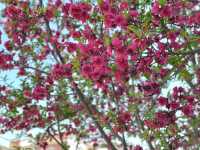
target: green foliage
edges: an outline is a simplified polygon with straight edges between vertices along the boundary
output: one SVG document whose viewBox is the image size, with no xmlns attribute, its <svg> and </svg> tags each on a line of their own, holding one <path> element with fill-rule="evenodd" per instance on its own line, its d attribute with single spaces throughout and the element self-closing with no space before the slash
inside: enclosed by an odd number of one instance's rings
<svg viewBox="0 0 200 150">
<path fill-rule="evenodd" d="M 141 28 L 135 25 L 130 25 L 128 26 L 128 30 L 129 30 L 134 33 L 135 33 L 135 35 L 139 38 L 143 37 L 142 36 L 141 32 L 142 34 L 142 32 Z"/>
<path fill-rule="evenodd" d="M 191 120 L 191 124 L 193 128 L 197 128 L 200 124 L 200 116 L 198 114 L 198 116 L 194 118 Z"/>
<path fill-rule="evenodd" d="M 110 119 L 114 122 L 116 122 L 116 115 L 113 111 L 109 111 L 107 114 Z"/>
<path fill-rule="evenodd" d="M 72 61 L 73 71 L 76 72 L 80 70 L 80 63 L 78 59 L 79 58 L 74 58 Z"/>
<path fill-rule="evenodd" d="M 170 56 L 168 61 L 169 63 L 170 64 L 174 66 L 179 66 L 177 65 L 181 64 L 181 60 L 180 56 L 176 55 L 171 55 L 173 56 Z"/>
<path fill-rule="evenodd" d="M 61 17 L 61 11 L 57 10 L 55 12 L 55 17 Z"/>
<path fill-rule="evenodd" d="M 168 150 L 169 149 L 169 145 L 167 141 L 164 139 L 166 139 L 165 136 L 169 135 L 165 133 L 163 133 L 167 130 L 164 130 L 164 132 L 161 131 L 154 131 L 154 135 L 156 139 L 159 139 L 160 144 L 159 142 L 160 148 L 162 150 Z"/>
<path fill-rule="evenodd" d="M 159 0 L 159 4 L 162 6 L 164 6 L 167 2 L 167 0 Z"/>
<path fill-rule="evenodd" d="M 60 108 L 60 112 L 57 112 L 62 115 L 66 118 L 70 118 L 75 116 L 76 114 L 72 109 L 65 105 L 61 105 Z"/>
<path fill-rule="evenodd" d="M 183 80 L 190 81 L 194 78 L 193 77 L 191 73 L 188 73 L 190 72 L 185 69 L 182 69 L 179 74 L 179 78 Z"/>
<path fill-rule="evenodd" d="M 11 117 L 15 117 L 19 114 L 19 110 L 18 112 L 17 108 L 14 108 L 10 111 L 6 112 L 6 114 L 4 115 Z"/>
<path fill-rule="evenodd" d="M 109 46 L 111 43 L 111 38 L 107 36 L 104 36 L 104 40 L 105 46 Z"/>
<path fill-rule="evenodd" d="M 134 113 L 138 110 L 138 105 L 137 104 L 133 104 L 128 106 L 128 111 Z"/>
<path fill-rule="evenodd" d="M 145 120 L 149 120 L 153 119 L 156 111 L 156 109 L 154 107 L 152 108 L 147 112 L 144 114 L 144 116 Z"/>
</svg>

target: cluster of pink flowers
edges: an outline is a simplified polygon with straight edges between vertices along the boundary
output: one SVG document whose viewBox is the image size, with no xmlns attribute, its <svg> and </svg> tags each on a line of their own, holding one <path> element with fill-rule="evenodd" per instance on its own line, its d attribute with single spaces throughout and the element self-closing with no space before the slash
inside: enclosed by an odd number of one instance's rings
<svg viewBox="0 0 200 150">
<path fill-rule="evenodd" d="M 79 138 L 83 134 L 91 136 L 104 133 L 103 136 L 109 147 L 112 146 L 113 137 L 123 140 L 122 134 L 139 135 L 148 134 L 147 142 L 156 147 L 163 146 L 158 144 L 160 139 L 154 136 L 154 132 L 162 133 L 164 129 L 178 128 L 175 134 L 167 133 L 166 140 L 170 146 L 172 140 L 181 142 L 178 136 L 182 129 L 190 129 L 199 117 L 200 70 L 198 65 L 200 60 L 199 48 L 200 22 L 199 2 L 195 0 L 188 1 L 184 0 L 150 0 L 146 1 L 134 0 L 123 0 L 119 1 L 109 0 L 99 0 L 94 2 L 50 0 L 45 4 L 43 0 L 30 2 L 14 0 L 5 2 L 4 16 L 3 22 L 5 31 L 0 32 L 0 36 L 6 32 L 8 40 L 1 41 L 5 38 L 0 39 L 4 49 L 0 53 L 0 70 L 11 70 L 17 69 L 20 80 L 20 89 L 11 90 L 0 85 L 0 98 L 3 106 L 11 112 L 5 120 L 0 117 L 0 123 L 5 125 L 5 131 L 9 129 L 24 129 L 28 130 L 34 127 L 44 128 L 58 119 L 67 119 L 69 123 L 62 126 L 67 130 L 60 135 L 76 134 Z M 183 81 L 188 87 L 177 85 L 167 94 L 162 92 L 172 79 Z M 48 103 L 44 107 L 45 115 L 41 114 L 39 105 L 42 100 Z M 133 148 L 127 147 L 132 150 L 142 150 L 141 146 L 137 145 Z M 186 118 L 184 123 L 179 123 L 179 116 Z M 153 116 L 144 115 L 150 111 L 154 112 Z M 98 140 L 90 138 L 93 143 L 97 144 Z M 126 148 L 126 143 L 122 140 L 121 144 Z M 166 149 L 176 149 L 177 145 L 174 146 Z M 17 112 L 18 108 L 24 113 Z"/>
<path fill-rule="evenodd" d="M 0 69 L 7 70 L 8 69 L 12 69 L 14 67 L 13 60 L 13 56 L 8 54 L 3 54 L 5 53 L 0 52 Z"/>
<path fill-rule="evenodd" d="M 131 113 L 129 112 L 123 112 L 119 114 L 119 122 L 123 124 L 130 122 L 132 120 L 131 117 Z"/>
<path fill-rule="evenodd" d="M 63 78 L 67 78 L 71 77 L 72 73 L 72 65 L 70 64 L 63 64 L 65 65 L 59 64 L 55 64 L 57 65 L 54 65 L 52 70 L 51 73 L 51 77 L 55 80 L 57 80 Z"/>
<path fill-rule="evenodd" d="M 142 92 L 143 90 L 144 95 L 149 95 L 160 94 L 160 88 L 158 83 L 151 81 L 147 81 L 142 84 L 144 85 L 139 85 L 139 88 Z"/>
<path fill-rule="evenodd" d="M 175 114 L 173 113 L 166 112 L 162 111 L 164 112 L 158 112 L 155 114 L 155 118 L 152 120 L 146 120 L 144 121 L 145 125 L 149 127 L 150 128 L 162 128 L 174 123 L 175 123 L 176 119 Z"/>
<path fill-rule="evenodd" d="M 47 88 L 41 85 L 37 85 L 33 90 L 32 95 L 33 98 L 37 100 L 41 100 L 48 97 L 49 94 L 47 89 L 45 89 Z"/>
<path fill-rule="evenodd" d="M 62 9 L 64 13 L 66 16 L 70 14 L 70 15 L 76 19 L 81 21 L 84 22 L 89 19 L 90 16 L 89 13 L 92 7 L 90 7 L 92 6 L 86 3 L 82 3 L 72 4 L 68 3 L 64 5 Z"/>
</svg>

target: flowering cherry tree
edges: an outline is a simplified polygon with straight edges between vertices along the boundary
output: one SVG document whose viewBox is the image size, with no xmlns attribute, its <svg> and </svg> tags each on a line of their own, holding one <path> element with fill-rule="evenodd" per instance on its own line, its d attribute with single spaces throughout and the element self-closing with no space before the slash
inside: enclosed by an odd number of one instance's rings
<svg viewBox="0 0 200 150">
<path fill-rule="evenodd" d="M 18 130 L 28 131 L 34 128 L 40 128 L 44 130 L 44 134 L 38 138 L 38 144 L 46 149 L 45 139 L 51 138 L 60 145 L 63 150 L 67 150 L 69 146 L 64 141 L 70 135 L 75 135 L 78 141 L 83 139 L 96 145 L 103 143 L 109 150 L 117 150 L 121 147 L 125 150 L 140 150 L 145 149 L 154 150 L 195 149 L 200 147 L 200 46 L 200 0 L 84 0 L 79 1 L 67 0 L 5 0 L 0 3 L 5 6 L 2 12 L 1 23 L 1 38 L 0 65 L 1 77 L 16 73 L 15 83 L 10 84 L 2 78 L 0 89 L 1 116 L 0 117 L 1 133 Z M 135 144 L 128 139 L 133 139 L 137 136 L 148 145 L 146 146 Z M 173 88 L 169 89 L 169 84 L 173 84 Z"/>
</svg>

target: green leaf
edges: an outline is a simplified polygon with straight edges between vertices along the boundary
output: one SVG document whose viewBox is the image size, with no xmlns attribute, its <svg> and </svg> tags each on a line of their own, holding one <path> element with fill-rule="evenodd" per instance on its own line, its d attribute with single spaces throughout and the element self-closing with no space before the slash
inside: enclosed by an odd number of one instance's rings
<svg viewBox="0 0 200 150">
<path fill-rule="evenodd" d="M 130 91 L 129 91 L 128 95 L 131 97 L 138 98 L 140 98 L 142 95 L 142 93 L 136 92 L 138 93 Z"/>
<path fill-rule="evenodd" d="M 155 110 L 156 112 L 155 108 L 153 108 L 144 114 L 145 120 L 149 120 L 150 118 L 150 120 L 154 118 Z"/>
<path fill-rule="evenodd" d="M 200 116 L 197 117 L 191 120 L 191 123 L 192 127 L 196 128 L 197 127 L 199 126 L 200 122 Z"/>
<path fill-rule="evenodd" d="M 117 69 L 117 68 L 116 64 L 110 64 L 110 66 L 113 72 L 114 70 L 114 73 Z"/>
<path fill-rule="evenodd" d="M 90 79 L 86 80 L 86 86 L 88 87 L 92 87 L 93 83 L 92 80 L 88 80 Z"/>
<path fill-rule="evenodd" d="M 170 62 L 168 63 L 174 66 L 175 64 L 175 66 L 181 63 L 180 58 L 181 57 L 174 55 L 176 56 L 172 56 L 170 57 L 168 62 Z"/>
<path fill-rule="evenodd" d="M 141 30 L 138 26 L 133 25 L 129 25 L 128 27 L 128 31 L 129 30 L 134 33 L 135 33 L 137 37 L 141 38 L 142 33 L 141 35 L 142 31 Z"/>
<path fill-rule="evenodd" d="M 184 70 L 181 70 L 179 74 L 179 78 L 184 80 L 191 81 L 192 80 L 192 76 L 186 69 L 182 69 Z"/>
<path fill-rule="evenodd" d="M 38 10 L 38 14 L 42 15 L 43 14 L 46 12 L 46 9 L 42 7 L 39 7 Z"/>
<path fill-rule="evenodd" d="M 56 17 L 60 17 L 61 15 L 61 11 L 57 10 L 56 9 L 55 16 Z"/>
<path fill-rule="evenodd" d="M 74 67 L 72 67 L 74 71 L 79 71 L 80 67 L 80 63 L 78 59 L 76 58 L 75 57 L 72 61 L 72 66 Z"/>
<path fill-rule="evenodd" d="M 12 111 L 7 112 L 7 115 L 10 117 L 14 117 L 20 112 L 16 109 L 18 108 L 13 108 Z"/>
<path fill-rule="evenodd" d="M 136 112 L 137 110 L 137 104 L 132 104 L 128 106 L 129 113 L 130 112 Z"/>
<path fill-rule="evenodd" d="M 97 0 L 98 5 L 101 5 L 103 1 L 104 0 Z"/>
<path fill-rule="evenodd" d="M 44 41 L 42 37 L 41 37 L 39 38 L 38 39 L 38 43 L 43 46 L 44 45 Z"/>
<path fill-rule="evenodd" d="M 150 22 L 152 18 L 152 15 L 150 11 L 148 12 L 143 16 L 143 20 L 146 24 Z"/>
<path fill-rule="evenodd" d="M 116 116 L 114 112 L 113 111 L 109 111 L 107 115 L 110 119 L 111 118 L 112 121 L 116 121 Z"/>
<path fill-rule="evenodd" d="M 149 79 L 150 78 L 150 74 L 148 72 L 144 72 L 143 74 L 146 79 Z"/>
<path fill-rule="evenodd" d="M 61 113 L 67 118 L 69 118 L 75 116 L 75 112 L 73 112 L 70 108 L 65 105 L 62 105 L 60 109 L 61 109 Z"/>
<path fill-rule="evenodd" d="M 159 4 L 162 6 L 164 6 L 166 4 L 167 0 L 159 0 Z"/>
<path fill-rule="evenodd" d="M 146 130 L 140 135 L 142 139 L 148 140 L 149 138 L 149 132 L 150 131 Z"/>
<path fill-rule="evenodd" d="M 110 37 L 106 36 L 104 38 L 104 42 L 105 46 L 109 46 L 111 44 L 111 40 Z"/>
</svg>

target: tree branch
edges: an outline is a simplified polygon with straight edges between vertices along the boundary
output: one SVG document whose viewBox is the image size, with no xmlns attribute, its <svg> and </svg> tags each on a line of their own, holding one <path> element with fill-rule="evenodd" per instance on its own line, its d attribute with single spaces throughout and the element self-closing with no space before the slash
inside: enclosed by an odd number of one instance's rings
<svg viewBox="0 0 200 150">
<path fill-rule="evenodd" d="M 59 52 L 59 51 L 55 44 L 53 44 L 53 48 L 57 51 L 55 52 L 57 53 L 55 54 L 54 51 L 51 51 L 52 54 L 54 58 L 57 62 L 58 64 L 59 62 L 59 61 L 55 55 L 57 54 L 62 63 L 64 64 L 65 62 L 60 53 Z M 46 17 L 43 17 L 44 19 L 48 34 L 48 43 L 50 40 L 51 35 L 52 37 L 52 31 L 50 27 L 49 22 Z M 43 1 L 41 0 L 39 0 L 40 4 L 40 7 L 43 7 Z"/>
<path fill-rule="evenodd" d="M 140 120 L 139 112 L 138 108 L 136 114 L 136 119 L 139 125 L 143 132 L 144 131 L 145 131 L 144 125 L 141 119 Z M 149 139 L 147 139 L 148 147 L 149 145 L 150 150 L 155 150 L 155 147 L 154 149 L 153 145 Z"/>
</svg>

